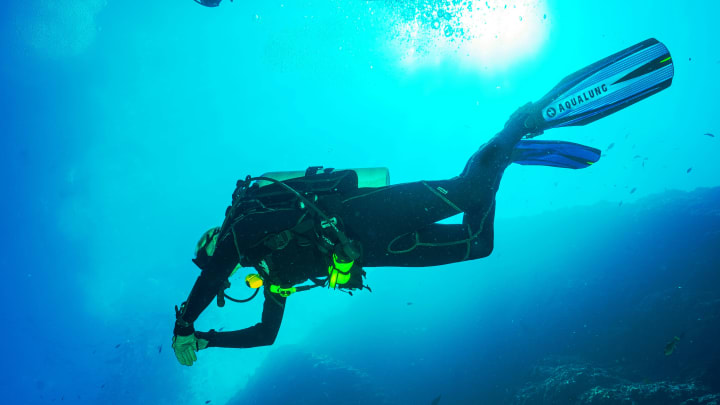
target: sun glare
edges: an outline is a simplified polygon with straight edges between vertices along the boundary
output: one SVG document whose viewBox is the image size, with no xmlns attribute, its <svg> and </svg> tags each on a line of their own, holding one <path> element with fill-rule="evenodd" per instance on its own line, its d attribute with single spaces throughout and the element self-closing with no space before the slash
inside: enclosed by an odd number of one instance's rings
<svg viewBox="0 0 720 405">
<path fill-rule="evenodd" d="M 536 53 L 547 37 L 548 26 L 546 6 L 543 0 L 529 1 L 489 1 L 485 2 L 459 1 L 435 1 L 428 0 L 409 2 L 388 2 L 394 14 L 394 45 L 402 65 L 408 68 L 412 68 L 427 64 L 441 63 L 452 58 L 461 64 L 485 70 L 503 69 Z"/>
</svg>

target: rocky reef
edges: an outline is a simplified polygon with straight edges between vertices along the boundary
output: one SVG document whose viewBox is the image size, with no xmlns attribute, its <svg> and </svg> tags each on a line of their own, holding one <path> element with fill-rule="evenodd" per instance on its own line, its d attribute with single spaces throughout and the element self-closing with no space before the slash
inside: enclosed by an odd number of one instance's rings
<svg viewBox="0 0 720 405">
<path fill-rule="evenodd" d="M 262 367 L 254 375 L 248 382 L 248 387 L 260 387 L 261 389 L 246 389 L 239 392 L 227 405 L 255 404 L 274 405 L 286 404 L 305 405 L 326 404 L 353 405 L 372 404 L 385 405 L 390 403 L 386 397 L 376 389 L 372 379 L 367 373 L 325 355 L 311 352 L 296 346 L 282 346 L 272 351 Z"/>
<path fill-rule="evenodd" d="M 516 393 L 513 403 L 517 405 L 576 404 L 609 405 L 613 404 L 652 405 L 667 404 L 690 405 L 720 405 L 720 394 L 710 392 L 709 389 L 693 381 L 680 383 L 665 381 L 652 382 L 648 381 L 636 382 L 625 378 L 612 371 L 582 362 L 564 359 L 547 360 L 534 369 L 527 384 Z"/>
</svg>

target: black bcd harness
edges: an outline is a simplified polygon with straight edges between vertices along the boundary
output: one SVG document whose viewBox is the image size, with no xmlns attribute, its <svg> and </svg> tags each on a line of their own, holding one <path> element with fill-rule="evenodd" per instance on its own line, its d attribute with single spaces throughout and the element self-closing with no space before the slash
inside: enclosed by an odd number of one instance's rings
<svg viewBox="0 0 720 405">
<path fill-rule="evenodd" d="M 313 245 L 326 257 L 332 256 L 334 261 L 339 255 L 352 262 L 362 256 L 360 244 L 347 237 L 342 227 L 342 221 L 335 217 L 331 217 L 318 207 L 317 203 L 321 197 L 357 189 L 358 185 L 358 177 L 354 171 L 326 169 L 320 174 L 321 165 L 306 169 L 305 176 L 286 180 L 278 180 L 268 177 L 248 177 L 238 181 L 232 196 L 232 204 L 227 208 L 224 222 L 220 229 L 218 238 L 234 236 L 233 220 L 242 214 L 280 208 L 296 207 L 305 211 L 302 217 L 295 226 L 264 238 L 259 242 L 272 251 L 283 250 L 293 239 L 301 246 Z M 285 297 L 297 292 L 306 291 L 314 288 L 328 286 L 328 277 L 308 277 L 311 285 L 283 286 L 274 283 L 269 271 L 271 258 L 267 257 L 259 263 L 251 263 L 272 293 Z M 349 280 L 338 289 L 352 295 L 352 290 L 365 288 L 372 291 L 363 281 L 366 273 L 360 265 L 353 266 L 349 274 Z M 225 299 L 240 303 L 248 302 L 258 295 L 258 287 L 248 299 L 236 299 L 226 295 L 225 290 L 231 286 L 227 278 L 222 284 L 217 296 L 217 304 L 221 307 L 225 305 Z M 236 242 L 239 257 L 243 258 L 243 254 Z M 260 181 L 269 183 L 260 187 Z"/>
</svg>

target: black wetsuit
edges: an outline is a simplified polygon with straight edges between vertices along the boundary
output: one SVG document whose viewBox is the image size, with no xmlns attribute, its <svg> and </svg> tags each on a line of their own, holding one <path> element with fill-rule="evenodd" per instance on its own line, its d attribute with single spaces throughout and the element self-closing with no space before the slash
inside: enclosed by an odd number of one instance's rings
<svg viewBox="0 0 720 405">
<path fill-rule="evenodd" d="M 364 267 L 419 267 L 440 265 L 487 257 L 493 250 L 495 198 L 504 169 L 511 163 L 511 154 L 518 141 L 528 132 L 522 123 L 521 110 L 513 116 L 504 129 L 472 155 L 462 173 L 450 180 L 413 182 L 378 188 L 360 188 L 320 198 L 316 204 L 329 216 L 340 218 L 347 237 L 362 244 L 362 254 L 355 264 Z M 238 262 L 245 266 L 257 266 L 262 260 L 276 282 L 284 286 L 298 285 L 312 277 L 326 277 L 330 256 L 302 239 L 293 239 L 282 249 L 273 250 L 259 243 L 264 237 L 292 228 L 306 215 L 306 210 L 296 207 L 243 216 L 232 221 L 235 236 L 221 238 L 212 257 L 200 266 L 203 270 L 195 284 L 174 331 L 176 335 L 187 335 L 194 332 L 192 324 L 217 294 L 221 285 Z M 265 300 L 261 322 L 249 328 L 231 332 L 195 332 L 196 336 L 209 340 L 209 347 L 246 348 L 273 344 L 282 320 L 286 299 L 265 289 Z M 436 224 L 441 220 L 464 212 L 462 224 Z"/>
</svg>

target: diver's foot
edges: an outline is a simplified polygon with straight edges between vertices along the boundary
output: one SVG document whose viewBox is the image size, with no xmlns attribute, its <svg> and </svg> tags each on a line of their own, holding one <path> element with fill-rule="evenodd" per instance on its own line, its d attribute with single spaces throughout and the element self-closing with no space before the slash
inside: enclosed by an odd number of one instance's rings
<svg viewBox="0 0 720 405">
<path fill-rule="evenodd" d="M 505 125 L 505 129 L 513 128 L 522 134 L 522 138 L 533 138 L 543 133 L 537 124 L 536 117 L 537 115 L 535 106 L 531 101 L 516 110 L 509 118 Z"/>
</svg>

